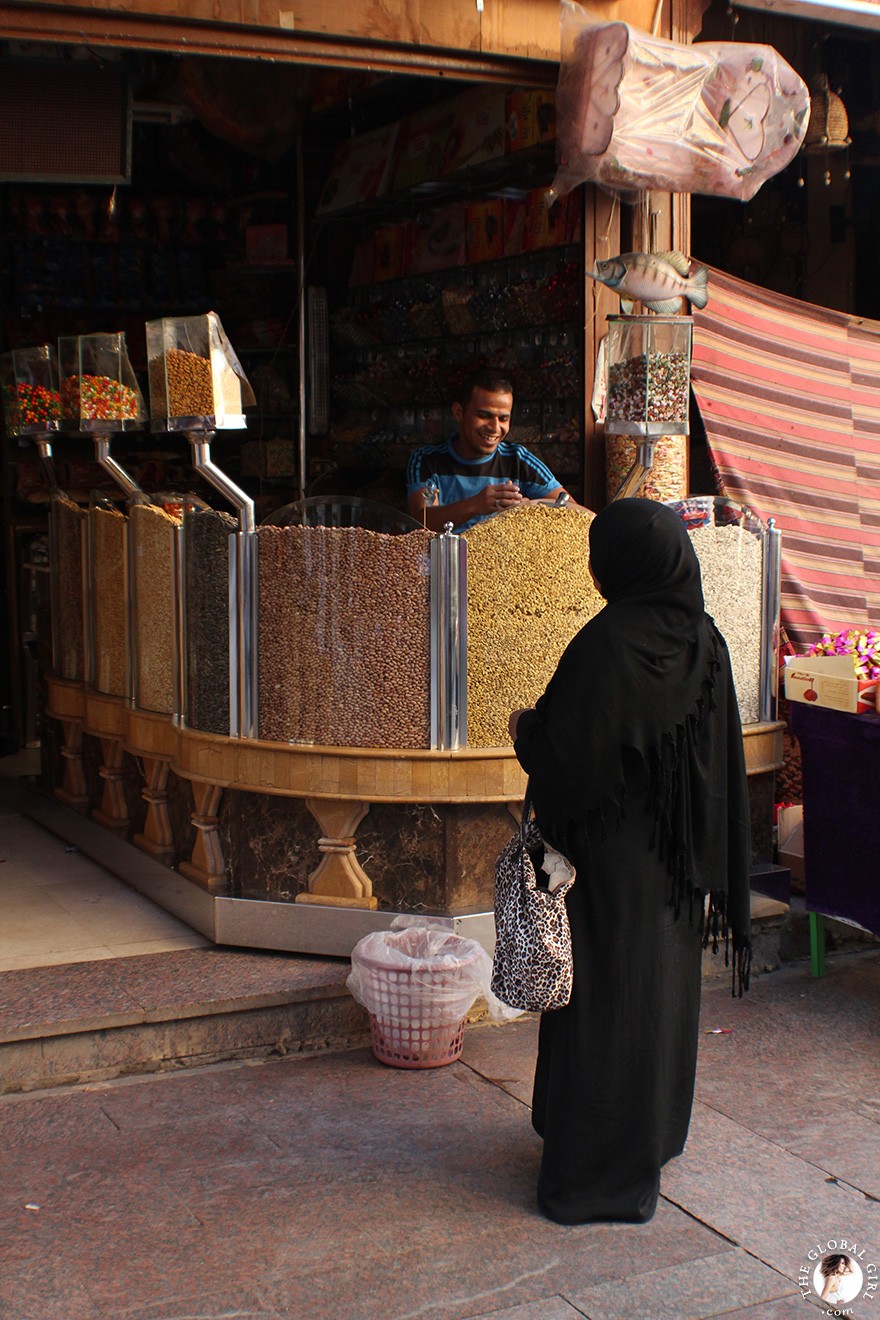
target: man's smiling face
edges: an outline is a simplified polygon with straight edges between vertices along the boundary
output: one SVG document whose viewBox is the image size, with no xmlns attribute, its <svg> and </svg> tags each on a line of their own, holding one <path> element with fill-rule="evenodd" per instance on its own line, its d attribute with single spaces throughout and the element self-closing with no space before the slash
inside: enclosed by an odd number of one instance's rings
<svg viewBox="0 0 880 1320">
<path fill-rule="evenodd" d="M 472 460 L 490 458 L 509 431 L 513 400 L 512 394 L 504 392 L 493 392 L 475 387 L 467 404 L 454 403 L 452 407 L 452 413 L 459 427 L 459 436 L 456 447 L 461 457 Z"/>
</svg>

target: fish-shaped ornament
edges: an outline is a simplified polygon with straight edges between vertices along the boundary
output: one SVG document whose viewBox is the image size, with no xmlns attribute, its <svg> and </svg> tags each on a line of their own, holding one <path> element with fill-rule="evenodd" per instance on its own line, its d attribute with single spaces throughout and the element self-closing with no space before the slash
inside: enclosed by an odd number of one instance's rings
<svg viewBox="0 0 880 1320">
<path fill-rule="evenodd" d="M 619 293 L 624 314 L 631 314 L 634 301 L 639 301 L 653 312 L 669 314 L 681 311 L 681 299 L 686 298 L 698 308 L 703 308 L 708 300 L 708 269 L 700 264 L 692 273 L 690 259 L 678 250 L 659 253 L 627 253 L 608 260 L 596 262 L 588 276 Z"/>
</svg>

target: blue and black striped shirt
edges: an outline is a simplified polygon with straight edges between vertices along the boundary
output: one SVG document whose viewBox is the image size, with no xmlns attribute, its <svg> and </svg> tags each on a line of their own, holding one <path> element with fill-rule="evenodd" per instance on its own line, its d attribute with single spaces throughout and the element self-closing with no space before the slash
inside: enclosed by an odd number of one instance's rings
<svg viewBox="0 0 880 1320">
<path fill-rule="evenodd" d="M 561 485 L 544 463 L 523 446 L 506 441 L 500 442 L 493 454 L 487 457 L 470 460 L 460 457 L 453 446 L 459 432 L 454 432 L 441 443 L 417 448 L 410 455 L 407 470 L 407 495 L 423 490 L 432 481 L 439 489 L 439 506 L 445 506 L 471 497 L 488 485 L 512 480 L 517 482 L 524 497 L 528 499 L 544 499 Z M 482 519 L 477 515 L 453 530 L 460 533 Z"/>
</svg>

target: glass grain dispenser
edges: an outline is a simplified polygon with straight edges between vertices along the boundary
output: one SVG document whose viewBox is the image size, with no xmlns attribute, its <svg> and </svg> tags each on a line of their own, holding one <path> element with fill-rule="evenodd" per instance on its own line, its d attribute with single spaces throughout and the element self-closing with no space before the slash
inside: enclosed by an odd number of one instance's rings
<svg viewBox="0 0 880 1320">
<path fill-rule="evenodd" d="M 239 520 L 226 512 L 207 507 L 187 498 L 183 508 L 183 636 L 184 670 L 182 692 L 184 721 L 187 726 L 204 732 L 229 736 L 238 721 L 237 707 L 238 693 L 237 652 L 232 633 L 235 592 L 236 537 L 239 531 Z"/>
<path fill-rule="evenodd" d="M 259 576 L 259 737 L 270 741 L 353 747 L 427 749 L 431 744 L 431 545 L 435 538 L 407 514 L 358 497 L 312 498 L 283 507 L 257 529 Z"/>
<path fill-rule="evenodd" d="M 99 434 L 136 429 L 145 421 L 145 407 L 135 374 L 128 358 L 124 332 L 61 337 L 58 342 L 62 423 L 64 429 Z"/>
<path fill-rule="evenodd" d="M 38 346 L 13 350 L 0 357 L 0 380 L 5 428 L 8 436 L 34 436 L 59 431 L 61 421 L 61 411 L 57 361 L 55 351 L 51 345 L 43 344 Z"/>
<path fill-rule="evenodd" d="M 150 497 L 137 493 L 132 497 L 129 518 L 130 559 L 133 602 L 132 645 L 133 683 L 135 703 L 141 709 L 176 715 L 180 709 L 179 579 L 180 540 L 184 499 L 183 495 L 163 494 Z"/>
<path fill-rule="evenodd" d="M 693 324 L 689 316 L 621 315 L 609 316 L 606 349 L 607 393 L 605 433 L 648 438 L 688 433 L 688 406 Z"/>
<path fill-rule="evenodd" d="M 89 510 L 89 540 L 90 650 L 89 677 L 93 686 L 100 692 L 121 697 L 129 696 L 129 584 L 127 538 L 128 518 L 117 506 L 97 492 L 92 493 Z"/>
<path fill-rule="evenodd" d="M 150 415 L 155 428 L 173 431 L 200 431 L 244 428 L 247 423 L 242 410 L 256 402 L 253 393 L 216 313 L 209 312 L 198 316 L 164 318 L 146 323 L 147 352 L 149 369 Z"/>
<path fill-rule="evenodd" d="M 58 676 L 68 681 L 81 682 L 85 679 L 86 651 L 84 622 L 85 610 L 85 578 L 84 569 L 88 512 L 56 487 L 51 493 L 49 526 L 50 534 L 50 586 L 53 650 L 53 668 Z"/>
</svg>

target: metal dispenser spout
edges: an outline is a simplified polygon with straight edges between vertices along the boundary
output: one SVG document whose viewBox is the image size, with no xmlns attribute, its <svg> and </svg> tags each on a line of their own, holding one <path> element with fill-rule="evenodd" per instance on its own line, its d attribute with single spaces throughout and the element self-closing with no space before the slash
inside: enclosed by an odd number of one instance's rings
<svg viewBox="0 0 880 1320">
<path fill-rule="evenodd" d="M 254 500 L 247 495 L 212 461 L 210 449 L 211 439 L 214 433 L 187 432 L 187 437 L 191 445 L 194 468 L 221 494 L 235 507 L 239 514 L 241 531 L 254 532 L 255 526 Z"/>
<path fill-rule="evenodd" d="M 49 435 L 43 435 L 34 437 L 39 454 L 48 479 L 50 490 L 60 489 L 54 463 L 52 444 Z"/>
<path fill-rule="evenodd" d="M 615 500 L 637 496 L 653 466 L 656 437 L 640 440 L 636 446 L 636 456 L 635 461 L 618 489 L 611 499 Z"/>
<path fill-rule="evenodd" d="M 129 474 L 110 456 L 110 440 L 106 437 L 95 436 L 94 440 L 96 460 L 100 466 L 112 476 L 128 497 L 141 493 L 141 489 Z"/>
</svg>

